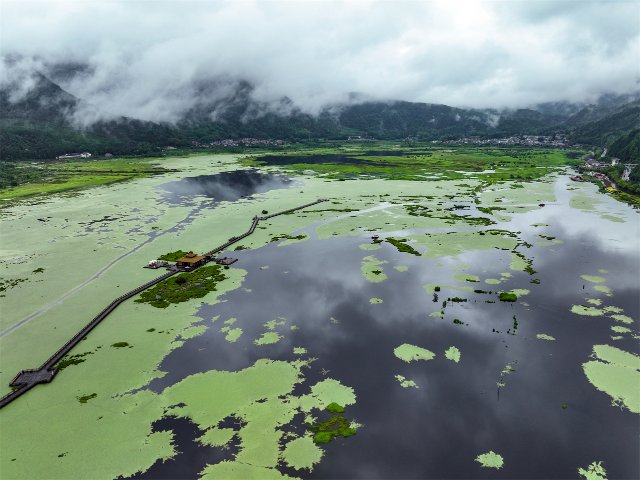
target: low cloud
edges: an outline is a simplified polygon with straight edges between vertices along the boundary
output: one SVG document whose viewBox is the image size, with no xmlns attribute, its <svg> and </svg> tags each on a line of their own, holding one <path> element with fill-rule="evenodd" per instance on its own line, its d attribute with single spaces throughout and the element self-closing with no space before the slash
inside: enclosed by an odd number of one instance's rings
<svg viewBox="0 0 640 480">
<path fill-rule="evenodd" d="M 397 99 L 480 108 L 513 108 L 551 101 L 593 102 L 601 93 L 632 93 L 639 89 L 640 30 L 637 1 L 492 2 L 476 1 L 391 2 L 369 1 L 332 2 L 184 1 L 37 2 L 4 0 L 0 23 L 2 55 L 23 60 L 2 66 L 3 85 L 13 80 L 16 98 L 30 90 L 32 72 L 60 64 L 84 66 L 80 69 L 52 72 L 66 90 L 87 102 L 76 114 L 80 123 L 121 115 L 155 121 L 176 122 L 195 107 L 211 104 L 214 119 L 232 100 L 243 81 L 251 84 L 250 98 L 262 106 L 256 114 L 269 110 L 286 111 L 294 106 L 315 115 L 326 105 L 349 102 L 357 98 Z"/>
</svg>

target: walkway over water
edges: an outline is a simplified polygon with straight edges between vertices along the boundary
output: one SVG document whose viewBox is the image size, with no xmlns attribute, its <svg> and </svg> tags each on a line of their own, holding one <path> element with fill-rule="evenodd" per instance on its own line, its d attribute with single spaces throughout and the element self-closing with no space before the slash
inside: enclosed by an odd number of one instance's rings
<svg viewBox="0 0 640 480">
<path fill-rule="evenodd" d="M 59 370 L 54 366 L 66 355 L 101 322 L 122 303 L 132 297 L 180 272 L 179 270 L 174 269 L 116 298 L 77 333 L 70 339 L 38 368 L 21 370 L 10 383 L 14 390 L 0 399 L 0 408 L 4 407 L 40 383 L 50 383 Z M 209 251 L 206 255 L 213 255 L 244 239 L 253 233 L 259 221 L 286 214 L 327 201 L 327 199 L 319 199 L 317 201 L 269 215 L 253 217 L 251 227 L 242 235 L 230 238 L 227 242 Z"/>
</svg>

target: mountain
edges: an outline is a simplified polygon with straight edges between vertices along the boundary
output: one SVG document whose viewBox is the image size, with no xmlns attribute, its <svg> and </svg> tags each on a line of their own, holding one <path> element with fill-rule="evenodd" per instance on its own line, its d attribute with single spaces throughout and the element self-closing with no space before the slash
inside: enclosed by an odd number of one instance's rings
<svg viewBox="0 0 640 480">
<path fill-rule="evenodd" d="M 624 163 L 640 163 L 640 128 L 632 131 L 628 134 L 620 137 L 611 144 L 608 151 L 608 156 L 619 158 Z"/>
<path fill-rule="evenodd" d="M 621 137 L 640 127 L 640 100 L 634 100 L 628 103 L 614 107 L 601 108 L 597 106 L 590 106 L 582 110 L 565 123 L 570 130 L 570 137 L 575 142 L 604 147 L 608 147 Z"/>
<path fill-rule="evenodd" d="M 32 87 L 25 95 L 15 85 L 0 88 L 0 160 L 51 158 L 61 154 L 79 151 L 89 151 L 95 154 L 158 154 L 164 146 L 187 147 L 223 139 L 253 138 L 298 141 L 314 138 L 341 139 L 354 135 L 380 139 L 400 139 L 410 137 L 423 140 L 452 139 L 468 136 L 495 137 L 519 134 L 543 134 L 570 130 L 574 140 L 583 143 L 607 146 L 615 142 L 620 133 L 627 133 L 637 126 L 640 99 L 621 106 L 619 98 L 588 107 L 563 102 L 544 104 L 525 109 L 499 111 L 494 109 L 481 110 L 457 108 L 444 105 L 395 101 L 368 101 L 361 99 L 359 103 L 327 105 L 317 116 L 305 113 L 286 97 L 269 104 L 255 100 L 252 95 L 254 88 L 249 82 L 223 78 L 195 84 L 189 93 L 198 97 L 197 105 L 189 111 L 175 124 L 158 123 L 122 117 L 94 122 L 87 127 L 79 127 L 76 121 L 80 113 L 98 116 L 99 112 L 88 103 L 64 90 L 57 82 L 66 83 L 71 78 L 80 78 L 91 73 L 82 65 L 69 64 L 50 68 L 45 74 L 39 73 L 31 79 Z"/>
</svg>

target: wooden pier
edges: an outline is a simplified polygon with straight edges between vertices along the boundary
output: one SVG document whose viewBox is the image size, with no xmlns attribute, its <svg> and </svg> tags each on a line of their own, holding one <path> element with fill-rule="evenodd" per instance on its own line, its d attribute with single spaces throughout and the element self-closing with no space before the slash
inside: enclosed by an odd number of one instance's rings
<svg viewBox="0 0 640 480">
<path fill-rule="evenodd" d="M 37 385 L 43 383 L 50 383 L 55 377 L 58 372 L 56 364 L 66 355 L 96 327 L 113 311 L 122 303 L 130 298 L 180 272 L 178 269 L 174 269 L 116 298 L 86 325 L 51 356 L 39 368 L 21 370 L 9 384 L 14 390 L 0 399 L 0 408 L 4 407 Z M 327 201 L 327 199 L 320 199 L 314 202 L 266 216 L 255 216 L 248 231 L 241 235 L 230 239 L 222 245 L 206 253 L 205 256 L 213 257 L 213 255 L 244 239 L 253 233 L 260 220 L 265 220 L 277 216 L 293 212 L 320 203 Z"/>
</svg>

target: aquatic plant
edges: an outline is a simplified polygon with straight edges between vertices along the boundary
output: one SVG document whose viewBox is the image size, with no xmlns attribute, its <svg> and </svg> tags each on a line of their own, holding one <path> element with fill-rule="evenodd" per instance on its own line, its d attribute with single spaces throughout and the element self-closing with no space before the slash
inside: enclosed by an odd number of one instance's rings
<svg viewBox="0 0 640 480">
<path fill-rule="evenodd" d="M 307 428 L 314 433 L 313 441 L 318 444 L 326 444 L 335 438 L 340 437 L 346 438 L 356 434 L 356 429 L 352 427 L 349 421 L 343 415 L 334 415 L 325 421 L 319 421 L 314 424 L 307 424 Z"/>
<path fill-rule="evenodd" d="M 423 348 L 413 345 L 405 343 L 399 346 L 394 349 L 394 355 L 398 358 L 408 363 L 412 361 L 425 360 L 430 360 L 435 357 L 435 353 Z"/>
<path fill-rule="evenodd" d="M 297 469 L 310 469 L 321 460 L 323 454 L 323 450 L 317 446 L 312 437 L 304 436 L 303 437 L 297 438 L 287 443 L 282 454 L 283 459 L 288 466 Z"/>
<path fill-rule="evenodd" d="M 166 308 L 172 303 L 179 303 L 187 301 L 191 299 L 204 297 L 208 292 L 215 291 L 218 283 L 227 278 L 220 265 L 211 265 L 198 268 L 198 269 L 191 272 L 183 273 L 165 280 L 151 288 L 141 293 L 139 298 L 134 301 L 137 303 L 148 303 L 153 306 L 159 308 Z"/>
<path fill-rule="evenodd" d="M 513 302 L 517 301 L 518 298 L 516 294 L 508 292 L 501 292 L 499 295 L 499 300 L 505 302 Z"/>
<path fill-rule="evenodd" d="M 459 362 L 461 357 L 461 353 L 459 349 L 453 346 L 450 346 L 445 352 L 445 357 L 448 359 L 457 363 Z"/>
<path fill-rule="evenodd" d="M 93 352 L 85 352 L 78 354 L 65 356 L 55 367 L 58 371 L 60 371 L 72 365 L 76 365 L 85 362 L 85 356 L 93 354 Z"/>
<path fill-rule="evenodd" d="M 502 456 L 492 451 L 482 454 L 478 455 L 475 460 L 476 462 L 480 463 L 482 467 L 488 468 L 492 468 L 499 469 L 503 467 L 504 461 Z"/>
<path fill-rule="evenodd" d="M 594 460 L 586 469 L 578 468 L 578 474 L 587 480 L 607 480 L 607 475 L 606 471 L 602 465 L 602 461 L 595 462 Z"/>
<path fill-rule="evenodd" d="M 180 258 L 184 257 L 188 252 L 180 250 L 175 251 L 167 253 L 159 256 L 158 259 L 160 260 L 164 260 L 170 262 L 174 262 L 178 260 Z"/>
<path fill-rule="evenodd" d="M 455 297 L 447 299 L 450 300 L 452 302 L 456 303 L 460 303 L 467 302 L 467 299 L 459 297 Z"/>
<path fill-rule="evenodd" d="M 97 397 L 97 393 L 93 393 L 91 394 L 78 397 L 77 396 L 78 401 L 83 404 L 86 403 L 90 400 Z"/>
<path fill-rule="evenodd" d="M 298 236 L 293 236 L 286 234 L 280 234 L 282 235 L 278 235 L 271 238 L 270 242 L 276 242 L 283 239 L 292 240 L 302 240 L 307 238 L 307 235 L 303 234 L 297 235 Z"/>
<path fill-rule="evenodd" d="M 345 409 L 344 407 L 334 402 L 332 402 L 324 409 L 328 411 L 328 412 L 336 414 L 340 413 L 344 413 Z"/>
<path fill-rule="evenodd" d="M 609 345 L 594 345 L 593 350 L 593 360 L 585 362 L 582 366 L 587 379 L 594 387 L 610 396 L 612 400 L 612 405 L 625 407 L 633 413 L 640 413 L 640 390 L 636 387 L 640 382 L 640 356 L 630 353 Z"/>
<path fill-rule="evenodd" d="M 122 348 L 129 347 L 129 344 L 130 343 L 122 341 L 124 342 L 117 342 L 111 345 L 112 347 L 117 348 Z"/>
<path fill-rule="evenodd" d="M 405 242 L 408 240 L 402 239 L 397 239 L 390 237 L 386 237 L 386 241 L 395 247 L 399 252 L 413 254 L 411 255 L 421 256 L 421 253 L 416 250 Z"/>
</svg>

